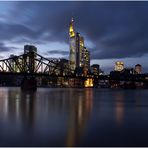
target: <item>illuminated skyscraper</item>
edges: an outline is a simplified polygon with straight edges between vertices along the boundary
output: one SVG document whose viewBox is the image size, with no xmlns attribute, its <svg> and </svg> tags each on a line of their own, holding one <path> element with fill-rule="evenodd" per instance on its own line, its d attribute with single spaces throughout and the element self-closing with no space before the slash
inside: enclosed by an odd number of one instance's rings
<svg viewBox="0 0 148 148">
<path fill-rule="evenodd" d="M 79 49 L 80 47 L 79 53 L 80 57 L 79 66 L 81 67 L 85 66 L 83 64 L 83 57 L 82 53 L 83 55 L 84 43 L 84 39 L 81 35 L 80 40 L 80 44 Z"/>
<path fill-rule="evenodd" d="M 69 31 L 69 35 L 70 39 L 69 37 L 70 45 L 70 58 L 69 56 L 70 66 L 71 70 L 75 70 L 76 66 L 76 39 L 74 27 L 74 22 L 73 17 L 70 23 Z"/>
<path fill-rule="evenodd" d="M 122 71 L 124 68 L 124 63 L 120 61 L 116 62 L 115 63 L 115 71 Z"/>
<path fill-rule="evenodd" d="M 79 66 L 80 62 L 80 33 L 76 33 L 76 67 L 77 69 L 80 65 Z"/>
<path fill-rule="evenodd" d="M 82 54 L 83 66 L 84 67 L 88 69 L 90 68 L 90 53 L 86 47 L 84 47 L 82 51 Z"/>
<path fill-rule="evenodd" d="M 75 32 L 74 27 L 74 20 L 72 19 L 70 23 L 69 33 L 70 41 L 70 66 L 71 70 L 75 70 L 77 68 L 87 68 L 87 70 L 90 66 L 90 54 L 87 48 L 85 47 L 84 46 L 84 38 L 79 34 L 81 33 Z"/>
<path fill-rule="evenodd" d="M 84 42 L 84 38 L 79 34 L 81 33 L 76 33 L 76 67 L 78 68 L 79 67 L 83 67 L 84 66 L 83 61 L 83 56 Z"/>
</svg>

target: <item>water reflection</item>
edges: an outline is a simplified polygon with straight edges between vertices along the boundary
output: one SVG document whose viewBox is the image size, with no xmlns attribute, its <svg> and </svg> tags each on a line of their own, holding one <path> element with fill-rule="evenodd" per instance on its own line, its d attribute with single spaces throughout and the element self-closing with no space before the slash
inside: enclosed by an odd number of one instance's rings
<svg viewBox="0 0 148 148">
<path fill-rule="evenodd" d="M 121 92 L 117 92 L 115 95 L 115 106 L 116 118 L 116 122 L 118 126 L 121 126 L 123 122 L 124 114 L 124 93 L 122 90 Z"/>
<path fill-rule="evenodd" d="M 85 129 L 87 125 L 88 120 L 92 110 L 93 104 L 93 90 L 90 88 L 86 88 L 80 95 L 76 96 L 75 95 L 76 99 L 75 104 L 72 105 L 70 111 L 68 125 L 67 143 L 66 146 L 75 146 L 75 144 L 78 144 L 81 140 L 85 132 Z"/>
<path fill-rule="evenodd" d="M 6 89 L 2 89 L 4 88 L 0 89 L 0 113 L 1 117 L 0 115 L 2 121 L 5 120 L 8 114 L 8 90 Z"/>
<path fill-rule="evenodd" d="M 147 117 L 148 112 L 147 108 L 148 104 L 147 96 L 148 94 L 147 90 L 122 90 L 100 89 L 94 89 L 90 88 L 82 89 L 73 89 L 49 88 L 45 89 L 39 88 L 37 92 L 21 92 L 19 88 L 0 88 L 0 146 L 135 146 L 146 145 L 148 144 L 147 139 L 142 137 L 141 135 L 147 135 L 148 132 L 147 127 L 148 122 Z"/>
<path fill-rule="evenodd" d="M 142 104 L 141 99 L 142 101 L 141 96 L 142 96 L 141 91 L 138 91 L 135 96 L 135 101 L 136 111 L 140 112 L 141 110 L 141 102 Z M 145 103 L 145 105 L 146 105 L 146 104 Z"/>
<path fill-rule="evenodd" d="M 51 141 L 48 142 L 52 145 L 58 144 L 52 140 L 58 136 L 55 134 L 63 135 L 64 140 L 60 141 L 59 139 L 59 144 L 63 143 L 63 145 L 70 146 L 74 146 L 83 136 L 93 105 L 93 91 L 91 88 L 81 89 L 75 89 L 75 91 L 72 89 L 50 89 L 48 90 L 42 89 L 36 93 L 32 92 L 21 92 L 19 88 L 4 88 L 6 89 L 1 89 L 0 94 L 0 118 L 2 121 L 4 117 L 6 121 L 5 127 L 13 126 L 15 131 L 15 136 L 17 136 L 20 132 L 25 135 L 23 141 L 27 141 L 31 135 L 33 136 L 35 141 L 40 137 L 40 135 L 48 137 L 41 137 L 39 144 L 45 140 L 48 144 L 47 140 L 50 136 Z M 52 131 L 52 127 L 54 130 L 56 131 Z M 55 135 L 52 137 L 51 139 L 51 135 Z M 18 142 L 17 140 L 15 144 Z M 64 145 L 64 141 L 66 142 Z M 1 129 L 1 124 L 0 127 Z"/>
</svg>

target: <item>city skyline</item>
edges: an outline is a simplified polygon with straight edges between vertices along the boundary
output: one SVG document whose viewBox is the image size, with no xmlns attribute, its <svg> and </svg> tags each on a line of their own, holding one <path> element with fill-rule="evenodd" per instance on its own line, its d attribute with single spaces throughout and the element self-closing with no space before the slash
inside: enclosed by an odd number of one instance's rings
<svg viewBox="0 0 148 148">
<path fill-rule="evenodd" d="M 83 35 L 85 39 L 85 43 L 89 50 L 91 54 L 91 64 L 95 63 L 100 65 L 103 70 L 108 72 L 113 70 L 115 61 L 122 61 L 125 63 L 125 67 L 133 67 L 138 63 L 142 65 L 144 72 L 148 72 L 148 67 L 146 63 L 147 55 L 147 34 L 148 30 L 146 27 L 148 23 L 146 19 L 146 15 L 148 12 L 148 2 L 98 2 L 53 2 L 49 1 L 47 2 L 0 2 L 1 14 L 0 21 L 0 25 L 2 29 L 0 34 L 1 38 L 0 46 L 1 58 L 8 58 L 8 54 L 16 54 L 18 55 L 23 52 L 23 46 L 26 44 L 32 44 L 36 46 L 41 54 L 51 57 L 61 57 L 69 59 L 69 38 L 68 36 L 69 22 L 72 16 L 75 21 L 75 25 L 78 31 Z"/>
</svg>

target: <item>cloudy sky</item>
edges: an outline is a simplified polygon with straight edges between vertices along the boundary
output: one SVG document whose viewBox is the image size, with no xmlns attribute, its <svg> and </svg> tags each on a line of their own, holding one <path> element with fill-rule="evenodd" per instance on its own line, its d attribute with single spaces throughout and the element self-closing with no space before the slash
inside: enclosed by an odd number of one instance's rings
<svg viewBox="0 0 148 148">
<path fill-rule="evenodd" d="M 113 69 L 115 61 L 119 60 L 124 62 L 126 67 L 134 67 L 134 65 L 138 63 L 143 66 L 144 72 L 148 72 L 148 1 L 139 2 L 135 1 L 131 2 L 127 1 L 123 2 L 102 2 L 98 1 L 90 2 L 73 2 L 69 1 L 65 2 L 55 2 L 51 1 L 37 2 L 20 2 L 22 1 L 14 2 L 2 2 L 1 0 L 0 5 L 0 58 L 5 58 L 12 54 L 18 55 L 23 53 L 23 46 L 26 44 L 30 44 L 35 45 L 38 49 L 38 53 L 43 55 L 45 57 L 56 57 L 69 58 L 69 39 L 68 35 L 69 23 L 72 16 L 74 20 L 76 31 L 80 32 L 85 39 L 85 46 L 89 48 L 91 55 L 91 64 L 95 63 L 100 64 L 101 68 L 107 72 Z"/>
</svg>

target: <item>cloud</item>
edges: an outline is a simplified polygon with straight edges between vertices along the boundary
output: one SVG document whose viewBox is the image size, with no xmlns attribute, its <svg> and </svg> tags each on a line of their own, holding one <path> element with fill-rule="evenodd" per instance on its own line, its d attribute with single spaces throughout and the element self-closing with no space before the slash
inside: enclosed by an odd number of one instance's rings
<svg viewBox="0 0 148 148">
<path fill-rule="evenodd" d="M 29 38 L 34 40 L 38 38 L 39 36 L 36 32 L 23 25 L 19 24 L 14 24 L 10 23 L 10 24 L 2 22 L 0 22 L 0 29 L 1 27 L 0 35 L 0 39 L 4 41 L 8 41 L 9 39 L 9 41 L 20 38 L 25 38 L 23 37 Z"/>
<path fill-rule="evenodd" d="M 69 51 L 65 51 L 57 50 L 53 50 L 46 52 L 49 54 L 60 54 L 64 56 L 65 56 L 69 55 Z"/>
<path fill-rule="evenodd" d="M 29 41 L 34 43 L 53 42 L 51 41 L 63 42 L 67 44 L 69 43 L 69 39 L 68 34 L 69 24 L 71 17 L 74 17 L 75 25 L 76 30 L 79 32 L 92 43 L 94 44 L 93 48 L 89 49 L 91 53 L 91 59 L 106 59 L 132 57 L 139 57 L 143 56 L 148 53 L 148 41 L 147 43 L 148 35 L 148 21 L 147 17 L 148 13 L 148 2 L 128 1 L 121 2 L 119 1 L 110 2 L 104 1 L 100 1 L 72 2 L 59 2 L 47 1 L 41 2 L 37 2 L 15 2 L 12 9 L 7 13 L 9 20 L 0 22 L 0 28 L 2 28 L 0 34 L 0 40 L 6 40 L 15 41 L 18 43 L 21 39 L 21 42 Z M 56 53 L 64 55 L 68 53 L 62 51 L 62 46 L 60 51 L 55 50 L 48 53 L 51 54 Z"/>
<path fill-rule="evenodd" d="M 14 47 L 9 47 L 4 44 L 5 43 L 0 43 L 0 52 L 4 52 L 2 53 L 7 52 L 18 49 Z"/>
</svg>

